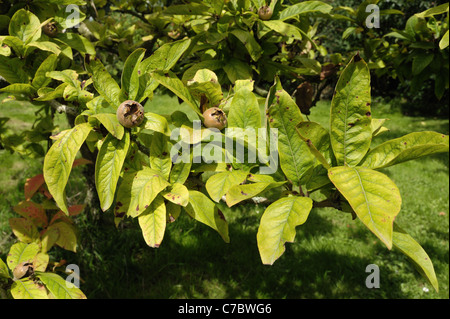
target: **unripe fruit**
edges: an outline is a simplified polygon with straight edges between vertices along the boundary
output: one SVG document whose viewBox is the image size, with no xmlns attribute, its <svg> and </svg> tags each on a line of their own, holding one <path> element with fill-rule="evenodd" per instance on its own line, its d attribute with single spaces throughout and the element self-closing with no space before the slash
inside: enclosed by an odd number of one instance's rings
<svg viewBox="0 0 450 319">
<path fill-rule="evenodd" d="M 56 23 L 52 22 L 47 24 L 42 27 L 42 31 L 48 36 L 52 38 L 56 37 L 58 33 L 58 29 L 57 28 Z"/>
<path fill-rule="evenodd" d="M 15 280 L 25 277 L 29 276 L 33 273 L 34 269 L 33 264 L 29 262 L 24 262 L 20 263 L 15 267 L 13 271 L 13 275 Z"/>
<path fill-rule="evenodd" d="M 127 100 L 122 103 L 118 108 L 116 113 L 119 123 L 123 126 L 127 128 L 131 128 L 139 126 L 143 122 L 144 118 L 144 110 L 143 106 L 139 103 L 135 101 L 131 100 Z"/>
<path fill-rule="evenodd" d="M 220 130 L 222 130 L 227 124 L 227 119 L 226 115 L 222 109 L 215 107 L 214 107 L 207 109 L 203 114 L 205 127 L 212 128 L 216 128 Z"/>
<path fill-rule="evenodd" d="M 259 18 L 262 20 L 268 20 L 272 17 L 273 13 L 273 11 L 270 7 L 266 5 L 261 7 L 258 12 Z"/>
</svg>

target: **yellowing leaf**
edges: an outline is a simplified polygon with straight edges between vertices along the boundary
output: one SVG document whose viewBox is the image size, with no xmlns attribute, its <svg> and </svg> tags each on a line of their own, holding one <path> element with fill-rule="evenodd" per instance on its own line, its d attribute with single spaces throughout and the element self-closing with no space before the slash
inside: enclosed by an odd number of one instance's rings
<svg viewBox="0 0 450 319">
<path fill-rule="evenodd" d="M 68 214 L 67 201 L 65 195 L 65 189 L 72 167 L 76 155 L 90 132 L 93 128 L 87 123 L 82 123 L 65 132 L 55 141 L 45 157 L 44 162 L 44 178 L 50 192 L 61 210 Z"/>
<path fill-rule="evenodd" d="M 382 173 L 367 168 L 338 166 L 329 169 L 328 174 L 329 178 L 339 191 L 347 200 L 359 219 L 390 249 L 392 248 L 392 243 L 393 223 L 395 218 L 400 211 L 401 205 L 401 198 L 399 190 L 392 180 Z"/>
<path fill-rule="evenodd" d="M 143 213 L 138 216 L 138 221 L 141 228 L 143 236 L 147 245 L 154 248 L 158 248 L 162 241 L 164 236 L 166 225 L 166 208 L 164 200 L 161 196 L 157 196 L 150 205 Z"/>
<path fill-rule="evenodd" d="M 362 159 L 369 149 L 371 143 L 372 135 L 371 121 L 370 74 L 367 64 L 357 54 L 350 62 L 344 70 L 341 75 L 336 86 L 335 94 L 332 99 L 330 112 L 331 122 L 331 126 L 330 135 L 332 148 L 336 158 L 338 165 L 343 165 L 356 166 Z"/>
<path fill-rule="evenodd" d="M 230 240 L 228 232 L 228 225 L 223 214 L 219 211 L 214 202 L 210 200 L 207 196 L 200 192 L 196 191 L 189 191 L 189 203 L 185 209 L 188 214 L 193 218 L 200 222 L 205 224 L 217 231 L 221 236 L 224 241 L 228 243 Z"/>
<path fill-rule="evenodd" d="M 263 264 L 267 264 L 271 265 L 285 252 L 285 243 L 294 241 L 296 233 L 295 227 L 304 223 L 307 219 L 312 208 L 312 201 L 309 197 L 291 196 L 282 198 L 268 206 L 261 219 L 257 235 L 258 247 Z"/>
</svg>

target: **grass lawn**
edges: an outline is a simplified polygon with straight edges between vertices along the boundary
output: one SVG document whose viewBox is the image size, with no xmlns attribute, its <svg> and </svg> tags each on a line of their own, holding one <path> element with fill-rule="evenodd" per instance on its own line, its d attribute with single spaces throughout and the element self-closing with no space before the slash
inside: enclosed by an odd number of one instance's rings
<svg viewBox="0 0 450 319">
<path fill-rule="evenodd" d="M 352 220 L 350 215 L 331 209 L 314 209 L 305 224 L 298 227 L 295 242 L 286 244 L 285 254 L 271 266 L 262 265 L 257 248 L 256 235 L 259 220 L 264 210 L 264 206 L 242 205 L 230 210 L 222 202 L 221 209 L 229 223 L 230 243 L 226 244 L 216 232 L 208 227 L 192 220 L 185 213 L 174 223 L 167 226 L 166 233 L 160 248 L 153 249 L 146 246 L 136 220 L 128 220 L 118 228 L 114 228 L 110 215 L 102 225 L 92 226 L 82 215 L 77 221 L 81 229 L 79 253 L 75 254 L 57 250 L 53 252 L 55 258 L 63 257 L 79 265 L 84 282 L 81 287 L 89 298 L 353 298 L 398 298 L 449 299 L 449 154 L 440 154 L 390 167 L 382 171 L 393 179 L 400 189 L 403 198 L 402 209 L 396 221 L 422 245 L 432 259 L 440 286 L 439 294 L 418 274 L 413 265 L 399 252 L 389 250 L 357 220 Z M 0 254 L 3 259 L 14 239 L 9 234 L 8 218 L 14 215 L 10 207 L 22 199 L 24 179 L 39 172 L 41 161 L 20 158 L 1 150 L 0 155 L 0 171 L 3 177 L 0 186 Z M 374 144 L 415 131 L 431 130 L 449 134 L 448 119 L 405 117 L 386 101 L 375 101 L 371 104 L 374 118 L 390 118 L 386 125 L 391 130 L 375 139 Z M 177 99 L 166 96 L 155 96 L 154 100 L 146 104 L 146 110 L 167 115 L 184 107 L 178 105 Z M 369 289 L 365 287 L 366 267 L 371 263 L 380 267 L 380 289 Z M 310 119 L 328 127 L 329 102 L 322 102 L 312 110 Z M 10 115 L 9 110 L 0 105 L 0 117 Z M 72 190 L 82 189 L 82 180 L 78 178 Z"/>
</svg>

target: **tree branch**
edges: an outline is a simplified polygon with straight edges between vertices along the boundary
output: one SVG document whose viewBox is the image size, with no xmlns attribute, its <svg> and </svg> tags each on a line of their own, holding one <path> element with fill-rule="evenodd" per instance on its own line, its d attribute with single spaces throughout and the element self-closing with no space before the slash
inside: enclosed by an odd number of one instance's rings
<svg viewBox="0 0 450 319">
<path fill-rule="evenodd" d="M 56 112 L 61 113 L 65 113 L 69 115 L 75 116 L 78 115 L 78 111 L 77 108 L 68 106 L 60 103 L 59 102 L 55 100 L 52 100 L 48 102 L 52 108 L 55 109 Z"/>
</svg>

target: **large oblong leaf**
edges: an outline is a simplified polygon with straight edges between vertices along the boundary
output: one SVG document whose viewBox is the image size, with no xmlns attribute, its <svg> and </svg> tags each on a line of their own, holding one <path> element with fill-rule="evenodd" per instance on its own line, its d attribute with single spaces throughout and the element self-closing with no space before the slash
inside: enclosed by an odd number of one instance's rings
<svg viewBox="0 0 450 319">
<path fill-rule="evenodd" d="M 170 156 L 170 145 L 168 142 L 169 138 L 165 135 L 159 132 L 155 132 L 152 138 L 150 148 L 150 165 L 152 169 L 159 171 L 162 176 L 167 180 L 169 179 L 172 163 Z"/>
<path fill-rule="evenodd" d="M 130 100 L 134 100 L 139 92 L 139 65 L 145 54 L 145 49 L 141 48 L 137 49 L 129 55 L 125 62 L 121 78 L 121 89 L 123 96 Z"/>
<path fill-rule="evenodd" d="M 34 281 L 28 278 L 23 279 L 14 281 L 11 287 L 10 292 L 14 299 L 48 299 L 47 291 L 46 291 L 45 287 L 40 285 Z"/>
<path fill-rule="evenodd" d="M 283 182 L 259 182 L 239 185 L 235 185 L 230 188 L 226 195 L 226 202 L 229 208 L 236 204 L 247 199 L 255 197 L 267 190 L 277 187 L 281 186 L 286 182 L 282 181 Z"/>
<path fill-rule="evenodd" d="M 64 279 L 55 273 L 43 272 L 36 272 L 36 276 L 38 277 L 53 296 L 54 298 L 59 299 L 86 299 L 86 297 L 82 291 L 74 285 L 72 283 L 68 282 Z"/>
<path fill-rule="evenodd" d="M 7 265 L 12 272 L 18 264 L 22 262 L 33 262 L 35 256 L 39 253 L 40 249 L 38 244 L 34 242 L 28 244 L 21 242 L 19 242 L 12 245 L 9 252 L 7 256 Z"/>
<path fill-rule="evenodd" d="M 367 227 L 390 249 L 392 248 L 393 224 L 395 218 L 400 210 L 402 201 L 398 188 L 390 178 L 380 172 L 370 169 L 362 167 L 353 167 L 340 166 L 329 169 L 328 174 L 329 178 L 339 191 L 346 199 L 358 217 L 363 223 Z"/>
<path fill-rule="evenodd" d="M 279 20 L 283 21 L 292 18 L 294 18 L 301 14 L 316 12 L 324 13 L 325 14 L 330 12 L 333 8 L 332 6 L 322 1 L 305 1 L 287 6 L 287 8 L 280 12 L 279 16 Z"/>
<path fill-rule="evenodd" d="M 374 169 L 383 168 L 404 162 L 410 160 L 437 153 L 445 152 L 449 152 L 449 137 L 450 136 L 434 132 L 427 131 L 425 132 L 417 132 L 411 133 L 399 138 L 393 139 L 383 143 L 371 150 L 359 165 Z"/>
<path fill-rule="evenodd" d="M 210 177 L 207 181 L 205 185 L 207 191 L 213 201 L 218 202 L 220 201 L 223 195 L 225 195 L 232 186 L 242 184 L 240 183 L 244 182 L 247 176 L 247 173 L 239 170 L 235 170 L 231 171 L 220 172 Z"/>
<path fill-rule="evenodd" d="M 96 187 L 102 210 L 105 211 L 110 207 L 114 200 L 114 197 L 117 185 L 130 144 L 130 136 L 127 132 L 122 140 L 117 139 L 110 134 L 108 134 L 103 142 L 98 154 L 95 167 L 95 177 Z"/>
<path fill-rule="evenodd" d="M 183 83 L 173 72 L 169 71 L 155 71 L 151 73 L 152 77 L 162 85 L 171 91 L 190 106 L 198 115 L 202 115 L 197 104 L 197 103 L 191 94 L 188 89 Z"/>
<path fill-rule="evenodd" d="M 124 134 L 125 130 L 124 128 L 119 122 L 116 114 L 108 113 L 97 113 L 99 114 L 94 114 L 89 117 L 91 117 L 96 118 L 108 131 L 111 134 L 116 138 L 120 140 L 121 140 Z"/>
<path fill-rule="evenodd" d="M 9 28 L 9 36 L 15 36 L 19 39 L 26 44 L 32 41 L 39 39 L 41 35 L 41 27 L 40 22 L 38 17 L 31 12 L 24 9 L 20 9 L 13 15 L 10 21 Z"/>
<path fill-rule="evenodd" d="M 228 117 L 228 127 L 251 128 L 259 128 L 261 125 L 261 118 L 258 100 L 257 99 L 254 93 L 250 91 L 250 89 L 243 87 L 236 92 L 232 99 L 230 103 L 230 107 Z"/>
<path fill-rule="evenodd" d="M 121 90 L 119 86 L 115 80 L 111 76 L 106 69 L 102 63 L 98 58 L 92 58 L 88 66 L 88 68 L 92 74 L 93 83 L 95 88 L 100 95 L 115 109 L 117 109 L 121 102 L 120 95 L 121 97 Z"/>
<path fill-rule="evenodd" d="M 124 173 L 123 180 L 118 190 L 118 194 L 116 202 L 116 209 L 115 216 L 122 216 L 126 214 L 131 217 L 137 217 L 147 208 L 160 192 L 170 185 L 160 174 L 159 172 L 148 167 L 143 167 L 143 169 L 136 172 Z"/>
<path fill-rule="evenodd" d="M 330 131 L 331 143 L 338 165 L 343 165 L 356 166 L 362 159 L 369 149 L 372 137 L 370 102 L 370 73 L 367 64 L 357 54 L 346 67 L 339 78 L 331 104 L 330 117 Z"/>
<path fill-rule="evenodd" d="M 285 252 L 285 243 L 294 241 L 296 233 L 295 227 L 304 223 L 307 219 L 312 208 L 312 201 L 309 197 L 292 196 L 282 198 L 268 206 L 261 219 L 257 235 L 258 247 L 263 264 L 267 264 L 271 265 Z"/>
<path fill-rule="evenodd" d="M 207 196 L 202 193 L 198 191 L 189 191 L 189 204 L 185 208 L 186 212 L 193 218 L 202 223 L 212 228 L 218 232 L 224 241 L 228 243 L 230 241 L 228 231 L 228 224 L 225 219 L 222 213 L 218 209 L 213 201 L 210 200 Z"/>
<path fill-rule="evenodd" d="M 72 167 L 76 155 L 90 132 L 93 128 L 87 123 L 82 123 L 69 130 L 60 133 L 61 137 L 56 140 L 46 155 L 44 161 L 44 165 L 43 172 L 45 181 L 50 192 L 61 210 L 68 214 L 67 204 L 65 194 L 65 189 Z"/>
<path fill-rule="evenodd" d="M 141 228 L 144 239 L 148 246 L 155 248 L 159 247 L 163 239 L 165 231 L 166 225 L 166 208 L 164 200 L 161 196 L 157 196 L 150 205 L 143 213 L 138 216 L 138 221 Z"/>
<path fill-rule="evenodd" d="M 404 254 L 410 258 L 418 269 L 418 270 L 431 284 L 437 292 L 439 291 L 438 282 L 435 273 L 433 265 L 430 258 L 422 247 L 413 238 L 397 225 L 394 223 L 393 243 L 394 247 Z"/>
<path fill-rule="evenodd" d="M 304 176 L 315 164 L 315 157 L 309 150 L 307 145 L 297 133 L 296 128 L 299 123 L 303 121 L 303 117 L 298 107 L 286 91 L 282 90 L 276 90 L 272 98 L 270 93 L 268 99 L 273 100 L 268 109 L 267 115 L 270 128 L 278 129 L 278 149 L 280 160 L 280 165 L 282 170 L 286 176 L 293 184 L 298 185 Z"/>
</svg>

